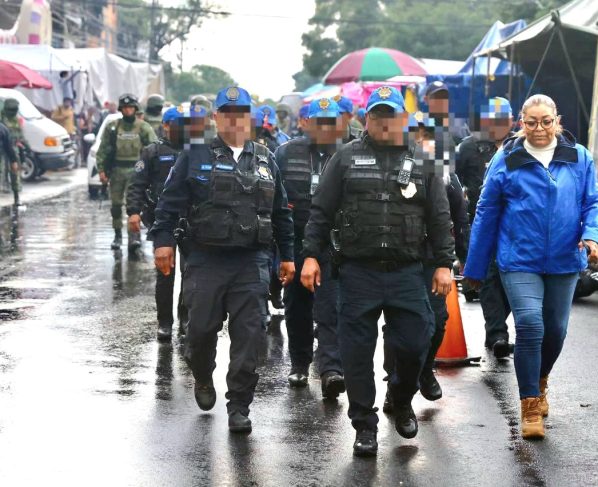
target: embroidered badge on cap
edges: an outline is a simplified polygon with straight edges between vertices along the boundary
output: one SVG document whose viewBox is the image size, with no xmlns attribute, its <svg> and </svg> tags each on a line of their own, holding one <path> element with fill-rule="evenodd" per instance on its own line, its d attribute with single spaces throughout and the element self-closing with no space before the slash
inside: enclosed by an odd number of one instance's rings
<svg viewBox="0 0 598 487">
<path fill-rule="evenodd" d="M 143 160 L 139 160 L 135 165 L 134 168 L 137 173 L 139 173 L 143 171 L 145 167 L 144 161 Z"/>
<path fill-rule="evenodd" d="M 183 113 L 184 111 L 184 107 L 181 105 L 180 104 L 177 108 L 177 110 L 179 113 Z"/>
<path fill-rule="evenodd" d="M 264 115 L 269 116 L 271 113 L 270 109 L 268 107 L 264 107 L 266 108 L 263 108 L 263 111 Z"/>
<path fill-rule="evenodd" d="M 323 110 L 327 110 L 330 106 L 330 102 L 328 99 L 324 98 L 319 101 L 319 108 Z"/>
<path fill-rule="evenodd" d="M 229 101 L 235 101 L 239 98 L 240 94 L 238 89 L 235 87 L 231 87 L 226 91 L 226 96 Z"/>
<path fill-rule="evenodd" d="M 389 98 L 392 94 L 392 90 L 387 86 L 383 86 L 378 89 L 378 95 L 379 95 L 381 99 L 385 99 Z"/>
<path fill-rule="evenodd" d="M 336 102 L 338 103 L 341 99 L 343 97 L 339 94 L 335 96 L 332 99 Z"/>
</svg>

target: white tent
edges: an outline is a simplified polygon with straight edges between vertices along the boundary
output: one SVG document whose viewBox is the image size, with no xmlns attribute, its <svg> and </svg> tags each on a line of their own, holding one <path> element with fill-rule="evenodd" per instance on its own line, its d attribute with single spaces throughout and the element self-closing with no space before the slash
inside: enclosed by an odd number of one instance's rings
<svg viewBox="0 0 598 487">
<path fill-rule="evenodd" d="M 46 45 L 0 45 L 0 59 L 21 63 L 40 73 L 53 83 L 53 90 L 31 90 L 19 88 L 34 104 L 45 110 L 51 110 L 62 102 L 62 94 L 59 82 L 59 72 L 68 71 L 69 75 L 80 72 L 73 80 L 74 89 L 77 93 L 76 107 L 78 111 L 84 104 L 89 105 L 95 102 L 102 104 L 106 101 L 116 101 L 122 93 L 132 93 L 144 101 L 150 93 L 164 93 L 164 79 L 162 66 L 146 63 L 132 62 L 108 52 L 103 48 L 56 49 Z"/>
</svg>

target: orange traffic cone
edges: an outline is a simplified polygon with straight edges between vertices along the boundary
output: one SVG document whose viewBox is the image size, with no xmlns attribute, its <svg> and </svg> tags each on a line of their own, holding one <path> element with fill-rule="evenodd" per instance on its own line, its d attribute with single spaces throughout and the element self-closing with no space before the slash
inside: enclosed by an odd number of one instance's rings
<svg viewBox="0 0 598 487">
<path fill-rule="evenodd" d="M 472 362 L 479 362 L 482 357 L 468 357 L 465 336 L 464 334 L 458 296 L 457 282 L 453 280 L 451 290 L 446 299 L 448 314 L 448 319 L 446 323 L 445 336 L 435 358 L 436 365 L 445 366 L 451 366 L 472 365 Z"/>
</svg>

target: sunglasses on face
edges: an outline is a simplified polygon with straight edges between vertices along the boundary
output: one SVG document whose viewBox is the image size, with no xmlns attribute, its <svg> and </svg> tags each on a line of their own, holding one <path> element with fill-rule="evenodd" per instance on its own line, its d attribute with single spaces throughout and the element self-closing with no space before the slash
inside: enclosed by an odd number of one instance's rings
<svg viewBox="0 0 598 487">
<path fill-rule="evenodd" d="M 541 122 L 534 120 L 523 121 L 524 126 L 525 125 L 527 129 L 531 130 L 535 130 L 538 126 L 540 124 L 541 124 L 542 128 L 547 129 L 552 127 L 556 119 L 552 118 L 545 118 L 547 119 L 542 119 Z"/>
</svg>

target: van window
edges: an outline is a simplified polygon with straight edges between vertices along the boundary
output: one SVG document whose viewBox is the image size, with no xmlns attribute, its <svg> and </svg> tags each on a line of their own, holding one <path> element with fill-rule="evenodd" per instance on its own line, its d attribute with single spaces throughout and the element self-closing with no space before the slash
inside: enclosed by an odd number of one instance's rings
<svg viewBox="0 0 598 487">
<path fill-rule="evenodd" d="M 23 94 L 17 92 L 10 96 L 19 101 L 19 113 L 24 119 L 29 120 L 40 119 L 44 117 L 39 111 Z M 0 111 L 3 107 L 5 97 L 0 98 Z"/>
</svg>

